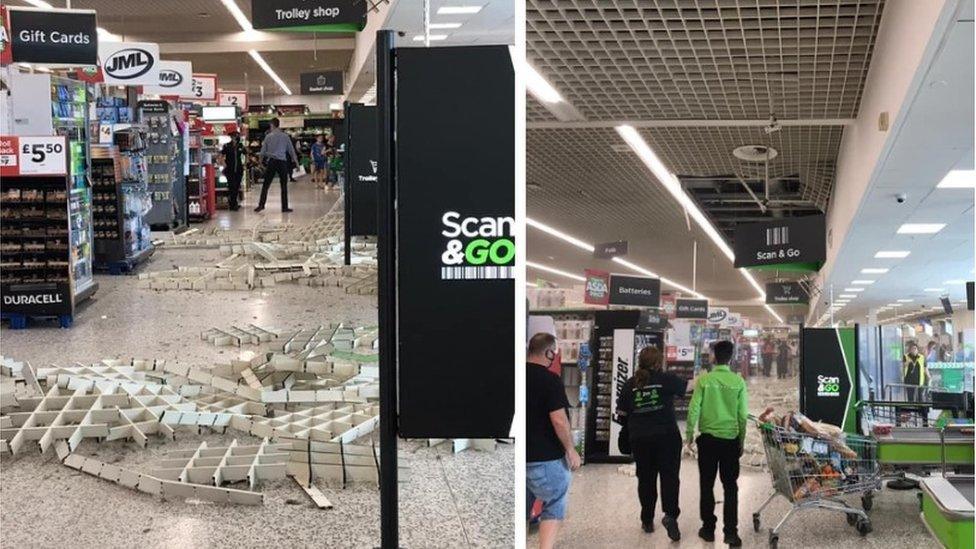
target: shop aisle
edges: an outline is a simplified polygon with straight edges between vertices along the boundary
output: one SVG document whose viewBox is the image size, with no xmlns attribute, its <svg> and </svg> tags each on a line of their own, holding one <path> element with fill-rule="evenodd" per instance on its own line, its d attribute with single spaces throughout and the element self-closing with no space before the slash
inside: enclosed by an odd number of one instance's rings
<svg viewBox="0 0 976 549">
<path fill-rule="evenodd" d="M 3 518 L 5 547 L 60 546 L 68 539 L 77 547 L 179 546 L 183 547 L 276 546 L 370 547 L 379 544 L 379 491 L 361 484 L 344 490 L 321 488 L 336 507 L 319 511 L 291 479 L 263 483 L 264 506 L 225 506 L 202 502 L 166 501 L 133 492 L 59 465 L 52 453 L 21 452 L 14 460 L 5 455 L 0 483 L 0 514 Z M 201 331 L 243 322 L 288 329 L 340 321 L 368 325 L 376 323 L 376 297 L 346 294 L 343 290 L 287 284 L 250 291 L 159 291 L 137 288 L 137 276 L 100 276 L 98 294 L 80 310 L 73 328 L 63 331 L 53 324 L 21 330 L 2 329 L 3 355 L 36 365 L 90 363 L 106 358 L 158 358 L 194 365 L 209 365 L 236 352 L 233 347 L 215 347 L 200 339 Z M 406 547 L 430 546 L 432 538 L 441 546 L 512 546 L 511 506 L 496 503 L 514 501 L 512 446 L 502 445 L 493 453 L 470 450 L 451 456 L 450 444 L 429 448 L 419 442 L 401 441 L 409 470 L 401 484 L 401 539 Z M 252 211 L 260 190 L 252 188 L 239 212 L 220 211 L 208 224 L 233 229 L 250 227 L 263 218 L 272 224 L 285 221 L 303 225 L 326 213 L 341 193 L 318 190 L 304 180 L 289 186 L 294 212 L 283 217 L 278 207 L 277 182 L 269 195 L 268 208 L 260 215 Z M 222 447 L 235 437 L 240 444 L 258 444 L 260 439 L 241 435 L 195 435 L 181 430 L 176 441 L 164 444 L 152 436 L 146 451 L 124 442 L 98 444 L 88 439 L 77 449 L 80 454 L 149 472 L 167 452 L 196 448 L 202 440 Z M 222 258 L 218 250 L 161 248 L 138 272 L 214 263 Z"/>
</svg>

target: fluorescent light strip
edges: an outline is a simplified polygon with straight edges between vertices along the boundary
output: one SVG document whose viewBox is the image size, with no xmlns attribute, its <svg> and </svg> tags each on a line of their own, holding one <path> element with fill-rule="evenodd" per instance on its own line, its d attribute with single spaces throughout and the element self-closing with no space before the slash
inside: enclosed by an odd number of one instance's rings
<svg viewBox="0 0 976 549">
<path fill-rule="evenodd" d="M 251 23 L 238 6 L 235 0 L 221 0 L 221 2 L 234 18 L 243 31 L 249 32 L 254 30 Z"/>
<path fill-rule="evenodd" d="M 545 103 L 559 103 L 565 101 L 557 90 L 527 62 L 523 64 L 524 69 L 524 74 L 527 90 L 538 100 Z"/>
<path fill-rule="evenodd" d="M 922 291 L 927 292 L 943 292 L 946 290 L 943 288 L 926 288 Z"/>
<path fill-rule="evenodd" d="M 875 258 L 884 259 L 901 259 L 906 257 L 910 255 L 910 251 L 878 251 L 874 256 Z"/>
<path fill-rule="evenodd" d="M 479 13 L 483 6 L 442 6 L 437 11 L 437 15 L 467 15 Z"/>
<path fill-rule="evenodd" d="M 944 223 L 907 223 L 900 226 L 897 231 L 898 234 L 935 234 L 942 230 L 947 225 Z"/>
<path fill-rule="evenodd" d="M 446 40 L 449 36 L 445 34 L 432 34 L 428 37 L 430 41 L 439 41 Z M 413 37 L 413 41 L 424 41 L 425 37 L 424 35 L 417 35 Z"/>
<path fill-rule="evenodd" d="M 578 281 L 585 282 L 585 277 L 581 276 L 544 265 L 528 261 L 525 263 L 528 267 L 563 276 Z"/>
<path fill-rule="evenodd" d="M 970 170 L 950 170 L 937 186 L 939 188 L 960 188 L 969 189 L 976 188 L 976 171 Z"/>
<path fill-rule="evenodd" d="M 856 285 L 869 285 L 874 283 L 876 281 L 872 280 L 865 280 L 861 279 L 863 280 L 854 280 L 850 283 Z"/>
<path fill-rule="evenodd" d="M 42 8 L 51 9 L 55 8 L 49 3 L 45 1 L 41 0 L 23 0 L 27 3 L 35 7 Z"/>
<path fill-rule="evenodd" d="M 581 249 L 591 253 L 595 251 L 595 247 L 591 244 L 531 218 L 526 217 L 526 225 L 535 228 L 550 235 L 560 239 Z M 661 277 L 655 273 L 631 262 L 615 256 L 612 261 L 627 267 L 637 272 L 651 277 L 660 278 L 663 283 L 688 293 L 700 299 L 707 299 L 705 296 L 665 277 Z"/>
<path fill-rule="evenodd" d="M 679 203 L 690 215 L 729 260 L 734 261 L 735 257 L 733 251 L 689 196 L 684 191 L 679 181 L 666 167 L 635 128 L 628 125 L 622 125 L 615 128 L 617 132 Z"/>
<path fill-rule="evenodd" d="M 258 51 L 251 49 L 248 53 L 254 60 L 279 86 L 287 95 L 292 95 L 292 92 L 284 82 L 267 63 Z"/>
<path fill-rule="evenodd" d="M 842 291 L 847 292 L 859 292 L 864 291 L 864 288 L 858 288 L 848 287 L 850 288 L 846 288 Z"/>
<path fill-rule="evenodd" d="M 860 271 L 863 274 L 885 274 L 890 270 L 887 268 L 865 268 Z"/>
<path fill-rule="evenodd" d="M 943 283 L 943 284 L 948 285 L 961 285 L 966 283 L 966 281 L 961 279 L 951 279 L 953 280 L 948 280 Z"/>
<path fill-rule="evenodd" d="M 772 314 L 774 318 L 776 318 L 778 322 L 782 323 L 783 321 L 782 317 L 775 312 L 768 304 L 764 304 L 764 307 Z"/>
<path fill-rule="evenodd" d="M 897 302 L 902 303 L 909 303 L 914 302 L 914 299 L 898 299 Z"/>
<path fill-rule="evenodd" d="M 837 297 L 844 299 L 852 299 L 857 297 L 857 295 L 855 294 L 841 294 Z"/>
<path fill-rule="evenodd" d="M 539 285 L 535 283 L 530 281 L 526 281 L 526 284 L 527 286 L 537 288 L 538 286 Z"/>
<path fill-rule="evenodd" d="M 429 26 L 430 29 L 456 29 L 461 27 L 463 23 L 431 23 Z"/>
</svg>

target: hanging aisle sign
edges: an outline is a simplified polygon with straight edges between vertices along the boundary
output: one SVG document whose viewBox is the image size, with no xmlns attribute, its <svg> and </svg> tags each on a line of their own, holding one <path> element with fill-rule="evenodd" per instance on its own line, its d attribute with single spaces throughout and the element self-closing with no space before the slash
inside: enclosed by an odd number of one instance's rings
<svg viewBox="0 0 976 549">
<path fill-rule="evenodd" d="M 796 282 L 770 282 L 765 285 L 766 301 L 767 304 L 804 304 L 809 302 L 809 296 L 800 283 Z"/>
<path fill-rule="evenodd" d="M 689 299 L 679 299 L 676 300 L 675 311 L 675 318 L 692 319 L 708 319 L 708 304 L 707 300 Z"/>
<path fill-rule="evenodd" d="M 819 270 L 826 257 L 825 217 L 821 214 L 801 217 L 788 217 L 756 223 L 737 224 L 734 238 L 735 268 L 747 267 L 784 270 L 811 271 Z"/>
<path fill-rule="evenodd" d="M 92 10 L 72 10 L 23 8 L 6 6 L 6 11 L 9 18 L 9 43 L 5 41 L 5 46 L 11 48 L 11 61 L 16 62 L 65 65 L 97 65 L 99 58 L 99 46 L 97 34 L 96 12 Z"/>
<path fill-rule="evenodd" d="M 160 64 L 159 79 L 157 85 L 148 85 L 144 87 L 144 92 L 148 94 L 166 95 L 173 96 L 182 96 L 192 94 L 192 84 L 193 80 L 192 63 L 185 61 L 170 61 L 162 60 Z"/>
<path fill-rule="evenodd" d="M 209 74 L 193 73 L 191 81 L 191 88 L 189 93 L 180 97 L 182 99 L 194 101 L 216 101 L 217 97 L 217 74 Z"/>
<path fill-rule="evenodd" d="M 339 71 L 300 73 L 300 86 L 302 95 L 341 95 L 343 92 L 343 73 Z"/>
<path fill-rule="evenodd" d="M 114 85 L 150 85 L 154 86 L 159 83 L 160 63 L 158 44 L 152 43 L 126 42 L 99 42 L 98 47 L 98 54 L 104 83 Z"/>
<path fill-rule="evenodd" d="M 482 46 L 478 47 L 404 48 L 396 49 L 395 96 L 395 165 L 392 178 L 396 183 L 396 285 L 399 393 L 399 433 L 406 438 L 493 438 L 510 436 L 514 412 L 515 354 L 514 280 L 515 274 L 515 90 L 513 62 L 507 46 Z"/>
<path fill-rule="evenodd" d="M 339 32 L 358 31 L 365 27 L 367 2 L 363 0 L 251 0 L 251 20 L 253 28 L 259 30 L 285 30 L 307 32 L 319 31 L 324 32 Z"/>
<path fill-rule="evenodd" d="M 628 252 L 628 241 L 618 241 L 614 242 L 597 244 L 594 249 L 594 257 L 598 259 L 610 259 L 614 257 L 625 256 Z"/>
<path fill-rule="evenodd" d="M 609 305 L 626 305 L 646 307 L 660 307 L 660 291 L 661 283 L 659 278 L 642 277 L 612 274 L 610 280 Z"/>
<path fill-rule="evenodd" d="M 240 111 L 243 112 L 247 110 L 248 103 L 247 100 L 247 92 L 243 91 L 222 91 L 217 92 L 217 104 L 220 106 L 234 106 L 239 107 Z"/>
</svg>

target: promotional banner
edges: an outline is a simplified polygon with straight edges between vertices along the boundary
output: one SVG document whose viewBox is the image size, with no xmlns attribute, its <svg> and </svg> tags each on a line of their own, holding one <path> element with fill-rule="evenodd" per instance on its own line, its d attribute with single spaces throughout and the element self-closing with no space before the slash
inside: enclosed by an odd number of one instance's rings
<svg viewBox="0 0 976 549">
<path fill-rule="evenodd" d="M 145 94 L 188 96 L 192 94 L 193 75 L 192 68 L 192 63 L 187 61 L 172 61 L 162 60 L 160 64 L 159 79 L 157 85 L 148 85 L 144 87 Z"/>
<path fill-rule="evenodd" d="M 627 255 L 628 251 L 628 241 L 618 241 L 616 242 L 604 243 L 596 245 L 594 251 L 594 257 L 598 259 L 610 259 L 614 257 L 623 256 Z"/>
<path fill-rule="evenodd" d="M 742 317 L 740 313 L 729 313 L 725 323 L 728 327 L 733 328 L 740 328 L 744 325 Z"/>
<path fill-rule="evenodd" d="M 799 282 L 769 282 L 765 284 L 766 304 L 805 304 L 809 302 L 809 296 L 805 290 Z"/>
<path fill-rule="evenodd" d="M 216 101 L 218 84 L 216 74 L 198 73 L 192 74 L 190 93 L 185 95 L 181 95 L 181 99 L 196 101 Z"/>
<path fill-rule="evenodd" d="M 640 318 L 638 324 L 639 329 L 651 331 L 662 331 L 668 328 L 669 324 L 668 319 L 663 313 L 647 309 L 643 309 L 640 314 Z"/>
<path fill-rule="evenodd" d="M 347 142 L 346 151 L 347 184 L 346 198 L 347 204 L 346 215 L 348 219 L 350 236 L 377 235 L 377 203 L 378 155 L 377 114 L 376 107 L 359 104 L 349 104 L 346 110 Z"/>
<path fill-rule="evenodd" d="M 248 103 L 247 100 L 247 92 L 243 91 L 219 91 L 217 94 L 217 104 L 220 106 L 234 106 L 238 107 L 240 112 L 246 112 Z"/>
<path fill-rule="evenodd" d="M 9 16 L 6 5 L 0 5 L 0 65 L 6 66 L 12 62 L 11 31 L 9 23 Z M 96 55 L 97 58 L 97 50 Z"/>
<path fill-rule="evenodd" d="M 155 86 L 159 84 L 161 70 L 158 44 L 152 43 L 130 42 L 98 42 L 98 58 L 102 71 L 103 82 L 112 85 L 146 85 Z"/>
<path fill-rule="evenodd" d="M 611 274 L 610 281 L 609 304 L 614 305 L 628 305 L 646 307 L 660 307 L 660 291 L 661 283 L 659 278 L 643 277 Z"/>
<path fill-rule="evenodd" d="M 68 149 L 66 137 L 62 136 L 0 136 L 0 176 L 62 176 L 68 174 Z"/>
<path fill-rule="evenodd" d="M 609 302 L 610 273 L 602 270 L 586 269 L 584 273 L 585 278 L 584 299 L 584 303 L 589 304 L 606 306 Z"/>
<path fill-rule="evenodd" d="M 776 266 L 782 270 L 818 270 L 826 259 L 825 218 L 823 214 L 800 217 L 787 217 L 756 223 L 736 224 L 734 240 L 735 268 Z"/>
<path fill-rule="evenodd" d="M 514 70 L 508 46 L 482 46 L 478 47 L 401 48 L 396 51 L 395 106 L 396 255 L 399 398 L 399 434 L 407 438 L 490 438 L 510 436 L 514 411 L 515 356 L 514 287 L 515 266 L 515 119 Z"/>
<path fill-rule="evenodd" d="M 726 324 L 730 312 L 728 308 L 722 307 L 709 307 L 707 319 L 709 323 L 716 324 Z"/>
<path fill-rule="evenodd" d="M 254 29 L 261 30 L 322 31 L 359 31 L 365 26 L 367 1 L 359 0 L 251 0 L 251 21 Z"/>
<path fill-rule="evenodd" d="M 685 319 L 708 319 L 708 304 L 707 300 L 689 299 L 682 299 L 680 298 L 676 300 L 675 311 L 675 317 Z"/>
<path fill-rule="evenodd" d="M 69 282 L 46 282 L 42 283 L 18 284 L 2 284 L 2 310 L 6 313 L 23 313 L 33 315 L 61 315 L 72 314 L 73 308 L 71 288 Z"/>
<path fill-rule="evenodd" d="M 343 92 L 343 73 L 340 71 L 317 71 L 319 72 L 300 73 L 300 86 L 302 95 L 315 95 L 319 94 L 332 95 L 341 95 Z"/>
<path fill-rule="evenodd" d="M 6 13 L 9 20 L 9 42 L 3 45 L 10 48 L 10 61 L 15 62 L 66 65 L 96 65 L 99 60 L 99 46 L 97 34 L 96 12 L 91 10 L 71 10 L 23 8 L 7 6 Z M 3 57 L 8 57 L 5 51 Z"/>
<path fill-rule="evenodd" d="M 624 383 L 634 375 L 635 329 L 615 329 L 613 337 L 613 365 L 611 382 L 612 390 L 609 404 L 610 408 L 610 417 L 609 456 L 621 456 L 617 442 L 620 431 L 622 427 L 617 416 L 617 402 L 622 391 Z"/>
<path fill-rule="evenodd" d="M 858 379 L 856 368 L 857 361 L 856 350 L 857 327 L 849 328 L 802 328 L 800 335 L 801 340 L 800 367 L 800 409 L 811 421 L 820 421 L 841 427 L 846 432 L 855 433 L 858 428 L 856 416 L 857 387 Z"/>
<path fill-rule="evenodd" d="M 660 308 L 663 314 L 668 318 L 675 318 L 676 295 L 672 293 L 666 293 L 661 296 L 660 304 Z"/>
</svg>

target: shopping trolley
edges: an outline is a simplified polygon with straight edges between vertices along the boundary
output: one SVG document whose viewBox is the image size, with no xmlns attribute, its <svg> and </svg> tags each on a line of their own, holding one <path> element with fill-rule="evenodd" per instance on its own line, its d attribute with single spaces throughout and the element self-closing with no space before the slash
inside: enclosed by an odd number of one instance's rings
<svg viewBox="0 0 976 549">
<path fill-rule="evenodd" d="M 753 515 L 754 531 L 759 532 L 761 525 L 760 514 L 778 494 L 792 503 L 792 508 L 769 532 L 769 547 L 776 549 L 780 531 L 797 510 L 817 508 L 845 513 L 848 522 L 864 537 L 873 529 L 865 510 L 870 508 L 872 493 L 880 489 L 879 465 L 877 459 L 877 443 L 872 438 L 848 434 L 838 439 L 797 432 L 769 423 L 762 423 L 751 417 L 760 429 L 768 466 L 771 474 L 774 491 Z M 839 497 L 854 494 L 861 495 L 863 509 L 852 507 Z"/>
</svg>

